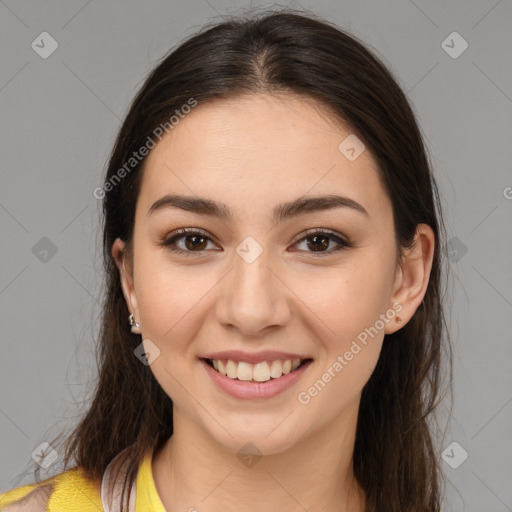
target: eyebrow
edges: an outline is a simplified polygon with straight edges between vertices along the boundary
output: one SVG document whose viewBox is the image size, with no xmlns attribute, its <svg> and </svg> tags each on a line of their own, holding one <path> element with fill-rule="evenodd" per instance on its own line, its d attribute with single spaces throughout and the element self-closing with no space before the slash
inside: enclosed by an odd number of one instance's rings
<svg viewBox="0 0 512 512">
<path fill-rule="evenodd" d="M 328 195 L 326 196 L 319 196 L 301 197 L 293 201 L 287 202 L 276 206 L 273 210 L 272 216 L 273 222 L 278 223 L 304 214 L 327 210 L 335 208 L 349 208 L 369 217 L 367 210 L 359 203 L 347 197 L 336 195 Z M 148 217 L 156 212 L 175 208 L 202 215 L 206 215 L 218 218 L 227 222 L 233 221 L 234 213 L 226 204 L 218 203 L 209 199 L 191 196 L 177 195 L 165 195 L 152 204 L 147 214 Z"/>
</svg>

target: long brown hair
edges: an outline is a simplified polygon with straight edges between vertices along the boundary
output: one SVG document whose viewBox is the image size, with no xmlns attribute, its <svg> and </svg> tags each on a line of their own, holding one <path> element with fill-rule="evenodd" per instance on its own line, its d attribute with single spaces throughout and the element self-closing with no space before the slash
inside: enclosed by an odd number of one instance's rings
<svg viewBox="0 0 512 512">
<path fill-rule="evenodd" d="M 144 452 L 162 445 L 173 433 L 172 402 L 154 378 L 152 372 L 133 355 L 142 338 L 131 333 L 127 320 L 129 313 L 121 288 L 119 271 L 110 252 L 117 236 L 125 241 L 130 255 L 136 206 L 145 158 L 127 165 L 136 150 L 148 144 L 162 126 L 169 128 L 169 119 L 192 99 L 199 105 L 214 100 L 245 94 L 286 91 L 315 100 L 349 126 L 376 158 L 384 187 L 392 202 L 397 245 L 410 248 L 418 223 L 427 223 L 437 238 L 426 296 L 409 323 L 395 333 L 385 336 L 378 364 L 364 388 L 360 405 L 353 461 L 355 475 L 365 492 L 369 512 L 437 512 L 441 505 L 441 468 L 430 419 L 441 399 L 442 375 L 447 375 L 451 393 L 452 377 L 452 357 L 443 302 L 443 252 L 445 233 L 438 190 L 412 108 L 389 70 L 357 39 L 315 15 L 288 9 L 274 11 L 235 17 L 206 26 L 164 57 L 148 77 L 136 96 L 120 130 L 109 160 L 103 191 L 103 257 L 105 269 L 105 292 L 97 354 L 99 374 L 90 408 L 67 439 L 64 458 L 66 467 L 72 459 L 93 478 L 100 479 L 109 461 L 129 445 L 132 455 L 124 487 L 125 506 Z"/>
</svg>

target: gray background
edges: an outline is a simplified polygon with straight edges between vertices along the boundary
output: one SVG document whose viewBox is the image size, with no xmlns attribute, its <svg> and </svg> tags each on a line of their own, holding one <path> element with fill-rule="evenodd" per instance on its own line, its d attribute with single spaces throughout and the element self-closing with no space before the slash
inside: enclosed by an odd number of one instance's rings
<svg viewBox="0 0 512 512">
<path fill-rule="evenodd" d="M 85 400 L 94 374 L 94 341 L 97 331 L 102 277 L 99 224 L 100 202 L 93 197 L 92 190 L 100 185 L 107 158 L 127 106 L 149 70 L 167 50 L 217 15 L 241 13 L 249 3 L 220 0 L 162 1 L 7 1 L 0 1 L 0 41 L 1 169 L 0 206 L 1 225 L 0 310 L 1 367 L 0 376 L 0 490 L 31 482 L 33 475 L 25 473 L 33 452 L 42 442 L 50 440 L 65 427 L 72 427 L 87 404 Z M 449 479 L 445 510 L 489 512 L 512 510 L 512 372 L 511 323 L 512 311 L 511 218 L 512 204 L 512 69 L 512 4 L 506 0 L 456 1 L 322 1 L 285 4 L 314 11 L 367 42 L 393 71 L 414 107 L 428 146 L 445 205 L 453 279 L 451 307 L 451 332 L 455 348 L 455 396 L 453 414 L 439 452 L 458 442 L 447 451 L 452 464 L 461 460 L 462 448 L 470 455 L 456 470 L 443 461 Z M 45 30 L 59 43 L 56 51 L 44 60 L 30 45 Z M 456 59 L 444 50 L 448 44 L 454 53 L 462 49 L 463 40 L 446 38 L 456 30 L 470 46 Z M 276 4 L 252 2 L 253 7 Z"/>
</svg>

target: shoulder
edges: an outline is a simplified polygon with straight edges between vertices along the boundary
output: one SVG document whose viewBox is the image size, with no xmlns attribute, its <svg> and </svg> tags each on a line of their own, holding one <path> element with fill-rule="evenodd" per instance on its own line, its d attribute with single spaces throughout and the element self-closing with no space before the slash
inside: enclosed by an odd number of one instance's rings
<svg viewBox="0 0 512 512">
<path fill-rule="evenodd" d="M 0 511 L 5 512 L 97 512 L 102 509 L 100 490 L 100 483 L 89 479 L 80 468 L 76 467 L 41 482 L 22 486 L 0 494 Z"/>
</svg>

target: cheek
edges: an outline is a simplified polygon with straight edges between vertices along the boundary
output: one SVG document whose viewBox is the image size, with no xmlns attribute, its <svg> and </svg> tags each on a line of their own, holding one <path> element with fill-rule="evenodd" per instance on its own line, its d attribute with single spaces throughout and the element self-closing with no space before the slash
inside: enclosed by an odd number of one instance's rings
<svg viewBox="0 0 512 512">
<path fill-rule="evenodd" d="M 307 280 L 297 276 L 291 286 L 303 303 L 314 314 L 310 317 L 315 325 L 315 331 L 321 339 L 329 339 L 328 346 L 336 348 L 340 348 L 353 339 L 366 328 L 373 326 L 381 313 L 384 313 L 389 303 L 391 277 L 390 273 L 391 265 L 385 264 L 377 258 L 370 258 L 363 262 L 362 258 L 338 267 L 327 270 L 323 269 L 315 275 L 311 274 Z"/>
<path fill-rule="evenodd" d="M 203 323 L 205 296 L 215 283 L 208 273 L 199 273 L 191 267 L 188 271 L 168 263 L 164 264 L 148 260 L 148 264 L 143 264 L 141 258 L 138 270 L 139 282 L 137 289 L 137 298 L 144 339 L 150 339 L 160 350 L 159 356 L 151 365 L 151 371 L 162 388 L 175 404 L 185 408 L 192 414 L 194 409 L 188 393 L 183 387 L 183 383 L 191 384 L 195 374 L 191 370 L 196 363 L 193 352 L 194 344 L 189 342 L 197 337 Z M 201 399 L 201 392 L 195 391 L 194 396 Z"/>
<path fill-rule="evenodd" d="M 346 268 L 317 281 L 313 287 L 303 286 L 300 297 L 313 313 L 310 327 L 316 338 L 320 353 L 317 369 L 299 391 L 296 401 L 309 408 L 310 418 L 322 417 L 326 421 L 335 417 L 350 405 L 356 403 L 364 386 L 368 381 L 378 361 L 384 336 L 380 316 L 387 306 L 389 287 L 389 279 L 384 279 L 382 265 L 375 264 L 372 270 L 366 265 L 363 272 L 360 267 Z"/>
<path fill-rule="evenodd" d="M 323 408 L 336 404 L 329 413 L 334 415 L 358 395 L 370 377 L 378 361 L 384 335 L 383 323 L 379 316 L 385 312 L 389 304 L 391 280 L 390 272 L 393 267 L 390 259 L 386 261 L 375 253 L 366 255 L 328 272 L 319 272 L 316 278 L 306 282 L 297 278 L 294 284 L 298 295 L 313 314 L 309 314 L 311 330 L 314 334 L 321 354 L 317 370 L 307 385 L 314 388 L 303 389 L 306 394 L 305 398 L 315 402 L 314 408 L 319 407 L 318 413 L 326 414 Z M 318 393 L 319 399 L 312 400 Z M 311 389 L 311 396 L 307 390 Z"/>
<path fill-rule="evenodd" d="M 137 301 L 145 337 L 154 338 L 159 346 L 163 345 L 160 350 L 179 349 L 181 339 L 183 346 L 191 334 L 190 329 L 199 323 L 193 321 L 194 316 L 201 308 L 201 299 L 214 284 L 209 282 L 208 273 L 198 275 L 197 270 L 188 270 L 160 262 L 154 258 L 146 263 L 141 262 L 138 270 Z"/>
</svg>

